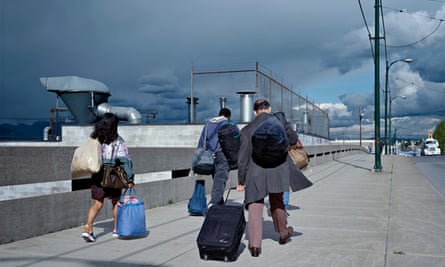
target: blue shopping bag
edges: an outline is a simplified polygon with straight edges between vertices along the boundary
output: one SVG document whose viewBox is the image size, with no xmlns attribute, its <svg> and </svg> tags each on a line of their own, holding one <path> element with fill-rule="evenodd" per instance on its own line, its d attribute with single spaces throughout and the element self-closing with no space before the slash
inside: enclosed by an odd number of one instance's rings
<svg viewBox="0 0 445 267">
<path fill-rule="evenodd" d="M 119 200 L 117 209 L 117 234 L 121 237 L 128 237 L 146 235 L 146 223 L 144 203 L 138 195 L 134 188 L 127 188 L 124 192 Z"/>
<path fill-rule="evenodd" d="M 206 213 L 207 209 L 206 202 L 207 202 L 206 198 L 205 187 L 205 180 L 197 180 L 195 183 L 195 188 L 191 198 L 189 199 L 188 206 L 188 211 L 190 215 L 199 216 L 204 216 Z"/>
</svg>

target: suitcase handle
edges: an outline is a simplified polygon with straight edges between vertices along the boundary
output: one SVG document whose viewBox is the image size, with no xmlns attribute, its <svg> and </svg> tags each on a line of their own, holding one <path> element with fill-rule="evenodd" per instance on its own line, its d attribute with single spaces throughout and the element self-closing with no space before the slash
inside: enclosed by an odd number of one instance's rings
<svg viewBox="0 0 445 267">
<path fill-rule="evenodd" d="M 233 190 L 236 190 L 237 187 L 235 185 L 234 187 L 230 187 L 228 190 L 225 201 L 223 202 L 226 204 L 230 193 L 232 189 Z"/>
</svg>

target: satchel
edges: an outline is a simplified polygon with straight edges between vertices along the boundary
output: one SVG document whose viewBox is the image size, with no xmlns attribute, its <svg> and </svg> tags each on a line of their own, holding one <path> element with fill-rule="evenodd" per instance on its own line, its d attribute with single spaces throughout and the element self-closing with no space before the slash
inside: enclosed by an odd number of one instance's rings
<svg viewBox="0 0 445 267">
<path fill-rule="evenodd" d="M 103 178 L 102 179 L 101 186 L 104 188 L 108 188 L 119 189 L 128 188 L 128 181 L 126 173 L 124 169 L 120 166 L 119 165 L 113 166 L 109 165 L 111 166 L 104 166 Z"/>
<path fill-rule="evenodd" d="M 71 165 L 71 174 L 72 178 L 87 176 L 100 171 L 102 164 L 102 155 L 101 146 L 100 142 L 96 139 L 89 137 L 85 142 L 75 149 L 72 160 Z"/>
<path fill-rule="evenodd" d="M 194 172 L 201 175 L 209 175 L 213 174 L 214 170 L 214 154 L 211 152 L 202 148 L 198 148 L 195 153 L 192 162 L 192 168 L 193 172 Z"/>
<path fill-rule="evenodd" d="M 307 167 L 309 163 L 309 157 L 307 152 L 305 151 L 303 146 L 298 144 L 296 145 L 290 146 L 288 153 L 291 158 L 297 167 L 301 170 Z"/>
<path fill-rule="evenodd" d="M 214 153 L 206 149 L 207 132 L 206 128 L 204 139 L 204 147 L 200 148 L 196 150 L 192 160 L 192 168 L 193 172 L 202 175 L 209 175 L 213 174 L 214 170 Z"/>
<path fill-rule="evenodd" d="M 116 233 L 121 237 L 128 237 L 146 235 L 146 223 L 145 210 L 144 203 L 137 193 L 134 187 L 125 190 L 117 204 L 117 216 L 116 220 L 117 226 Z"/>
</svg>

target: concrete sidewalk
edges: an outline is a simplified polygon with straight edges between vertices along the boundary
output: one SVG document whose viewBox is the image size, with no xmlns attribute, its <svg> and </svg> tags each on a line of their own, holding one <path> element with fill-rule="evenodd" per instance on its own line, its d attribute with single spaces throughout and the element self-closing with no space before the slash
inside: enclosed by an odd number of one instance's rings
<svg viewBox="0 0 445 267">
<path fill-rule="evenodd" d="M 100 221 L 95 226 L 97 243 L 85 243 L 81 238 L 82 226 L 21 241 L 0 245 L 0 266 L 187 266 L 372 266 L 445 266 L 445 200 L 415 168 L 407 157 L 385 156 L 381 159 L 385 171 L 378 173 L 372 172 L 374 155 L 361 154 L 343 158 L 311 168 L 304 173 L 315 183 L 311 188 L 291 194 L 289 225 L 294 226 L 295 232 L 290 243 L 278 245 L 278 236 L 274 232 L 271 218 L 264 211 L 262 254 L 257 258 L 251 257 L 247 247 L 248 243 L 244 235 L 238 257 L 235 262 L 204 261 L 199 258 L 196 239 L 204 217 L 191 217 L 187 213 L 187 201 L 163 207 L 147 210 L 147 220 L 148 236 L 139 239 L 125 240 L 113 238 L 111 233 L 112 221 Z M 231 192 L 230 201 L 242 202 L 243 193 Z"/>
</svg>

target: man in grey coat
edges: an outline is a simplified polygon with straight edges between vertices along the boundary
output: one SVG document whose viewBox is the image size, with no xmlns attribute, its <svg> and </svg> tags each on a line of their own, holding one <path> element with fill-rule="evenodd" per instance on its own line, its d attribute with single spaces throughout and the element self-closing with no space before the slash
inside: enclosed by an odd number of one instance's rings
<svg viewBox="0 0 445 267">
<path fill-rule="evenodd" d="M 286 120 L 283 113 L 271 114 L 272 109 L 269 102 L 263 99 L 259 99 L 254 104 L 253 110 L 256 116 L 255 119 L 241 130 L 241 144 L 238 157 L 238 191 L 245 191 L 245 203 L 248 209 L 248 229 L 249 249 L 252 256 L 257 257 L 261 252 L 262 230 L 262 221 L 264 205 L 264 198 L 269 195 L 270 206 L 270 210 L 272 217 L 275 231 L 279 234 L 278 244 L 285 244 L 289 240 L 293 233 L 293 228 L 287 225 L 287 218 L 283 202 L 283 192 L 288 191 L 290 187 L 292 191 L 297 191 L 311 186 L 312 182 L 305 177 L 288 156 L 285 162 L 275 168 L 264 168 L 256 164 L 252 159 L 252 136 L 260 124 L 270 116 L 277 116 L 283 124 L 289 141 L 290 146 L 298 141 L 298 135 L 290 126 Z"/>
</svg>

